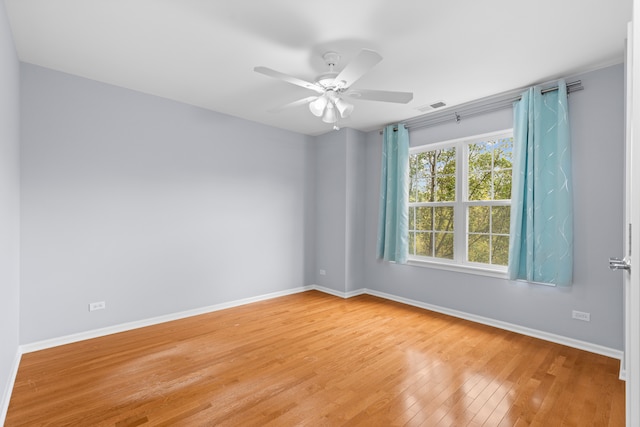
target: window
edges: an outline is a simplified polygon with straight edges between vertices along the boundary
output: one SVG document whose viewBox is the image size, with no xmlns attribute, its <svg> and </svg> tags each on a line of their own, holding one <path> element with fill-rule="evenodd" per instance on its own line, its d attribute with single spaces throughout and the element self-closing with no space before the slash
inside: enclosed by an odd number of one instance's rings
<svg viewBox="0 0 640 427">
<path fill-rule="evenodd" d="M 505 271 L 508 258 L 512 157 L 513 141 L 512 130 L 503 132 L 410 148 L 409 233 L 409 259 L 444 263 Z"/>
</svg>

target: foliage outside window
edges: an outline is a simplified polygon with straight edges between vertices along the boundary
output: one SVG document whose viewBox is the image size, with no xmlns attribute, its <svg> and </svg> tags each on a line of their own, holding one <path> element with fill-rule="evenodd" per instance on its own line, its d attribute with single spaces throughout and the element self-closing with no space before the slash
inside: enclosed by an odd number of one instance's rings
<svg viewBox="0 0 640 427">
<path fill-rule="evenodd" d="M 409 256 L 413 259 L 477 266 L 504 271 L 508 263 L 511 178 L 513 139 L 512 132 L 509 131 L 411 148 L 410 157 L 409 228 Z"/>
</svg>

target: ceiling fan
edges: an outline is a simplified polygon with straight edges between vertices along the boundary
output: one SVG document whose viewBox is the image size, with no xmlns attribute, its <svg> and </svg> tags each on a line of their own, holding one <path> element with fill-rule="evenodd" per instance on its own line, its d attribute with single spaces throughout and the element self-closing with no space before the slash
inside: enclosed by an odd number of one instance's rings
<svg viewBox="0 0 640 427">
<path fill-rule="evenodd" d="M 336 130 L 338 118 L 348 118 L 353 111 L 354 105 L 348 102 L 343 98 L 348 97 L 357 99 L 398 103 L 407 103 L 412 100 L 413 96 L 412 92 L 402 92 L 362 89 L 351 89 L 352 85 L 374 66 L 382 60 L 382 56 L 373 50 L 362 49 L 353 60 L 346 65 L 343 70 L 338 73 L 334 69 L 340 58 L 339 54 L 335 52 L 327 52 L 322 56 L 329 70 L 320 75 L 312 83 L 262 66 L 255 67 L 253 71 L 314 91 L 317 95 L 310 96 L 275 108 L 274 111 L 306 104 L 308 103 L 311 113 L 318 117 L 321 117 L 323 122 L 333 124 Z"/>
</svg>

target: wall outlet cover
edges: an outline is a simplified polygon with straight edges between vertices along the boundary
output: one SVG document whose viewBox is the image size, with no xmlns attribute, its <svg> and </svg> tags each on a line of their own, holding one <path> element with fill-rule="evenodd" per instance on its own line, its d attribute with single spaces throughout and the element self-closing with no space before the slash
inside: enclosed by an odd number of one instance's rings
<svg viewBox="0 0 640 427">
<path fill-rule="evenodd" d="M 106 308 L 106 303 L 103 301 L 99 302 L 89 303 L 89 311 L 94 311 L 104 309 Z"/>
<path fill-rule="evenodd" d="M 573 310 L 572 313 L 572 318 L 575 319 L 584 321 L 589 322 L 590 320 L 590 313 Z"/>
</svg>

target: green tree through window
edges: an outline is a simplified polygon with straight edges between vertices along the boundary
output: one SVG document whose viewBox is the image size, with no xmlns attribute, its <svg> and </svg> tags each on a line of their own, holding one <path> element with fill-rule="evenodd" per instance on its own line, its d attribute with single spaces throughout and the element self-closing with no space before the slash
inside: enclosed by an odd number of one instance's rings
<svg viewBox="0 0 640 427">
<path fill-rule="evenodd" d="M 409 215 L 409 253 L 414 255 L 452 259 L 454 255 L 454 207 L 450 204 L 456 200 L 456 148 L 445 149 L 421 152 L 410 156 L 410 186 L 409 201 L 411 205 Z"/>
<path fill-rule="evenodd" d="M 409 253 L 411 257 L 439 259 L 462 264 L 485 264 L 505 267 L 508 263 L 508 252 L 513 138 L 511 131 L 499 134 L 474 137 L 467 139 L 412 148 L 410 157 L 409 226 Z"/>
</svg>

